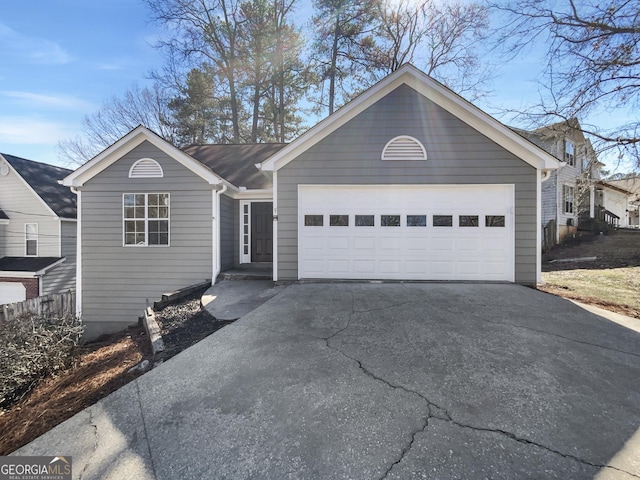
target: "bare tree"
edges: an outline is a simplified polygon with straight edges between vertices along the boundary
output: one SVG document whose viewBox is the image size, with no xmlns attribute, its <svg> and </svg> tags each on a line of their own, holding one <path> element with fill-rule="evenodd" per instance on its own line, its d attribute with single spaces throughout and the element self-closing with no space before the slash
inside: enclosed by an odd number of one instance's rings
<svg viewBox="0 0 640 480">
<path fill-rule="evenodd" d="M 141 124 L 149 128 L 170 142 L 174 142 L 176 135 L 173 125 L 172 113 L 168 106 L 170 98 L 167 92 L 157 84 L 151 87 L 140 88 L 137 84 L 133 86 L 120 97 L 113 97 L 105 102 L 100 110 L 93 114 L 84 117 L 82 123 L 82 135 L 69 139 L 60 141 L 58 145 L 58 157 L 68 165 L 81 165 L 112 144 L 134 128 Z"/>
<path fill-rule="evenodd" d="M 484 6 L 474 3 L 441 3 L 428 0 L 382 0 L 377 4 L 376 15 L 375 45 L 369 53 L 372 62 L 375 66 L 378 77 L 391 73 L 406 63 L 412 63 L 457 92 L 475 99 L 484 94 L 482 87 L 488 79 L 488 70 L 481 68 L 479 60 L 478 44 L 485 39 L 488 28 L 488 11 Z"/>
<path fill-rule="evenodd" d="M 640 157 L 638 149 L 640 142 L 640 121 L 637 114 L 640 103 L 640 9 L 636 0 L 584 0 L 580 1 L 518 0 L 492 5 L 506 16 L 507 22 L 499 32 L 498 42 L 509 47 L 508 54 L 516 53 L 536 42 L 547 46 L 545 70 L 543 76 L 543 94 L 532 116 L 542 122 L 565 120 L 575 117 L 583 118 L 598 111 L 617 110 L 626 112 L 630 120 L 605 130 L 582 121 L 582 130 L 599 142 L 599 151 L 618 147 L 621 155 L 631 155 L 636 166 L 640 167 Z"/>
<path fill-rule="evenodd" d="M 366 71 L 369 66 L 365 53 L 373 44 L 372 31 L 376 2 L 369 0 L 313 0 L 316 13 L 312 20 L 316 30 L 316 39 L 314 47 L 320 78 L 322 82 L 328 81 L 329 87 L 326 100 L 329 114 L 334 112 L 338 88 L 342 89 L 342 100 L 346 100 L 353 92 L 353 82 L 347 84 L 346 79 L 358 80 L 358 76 Z"/>
<path fill-rule="evenodd" d="M 153 13 L 154 20 L 168 27 L 170 35 L 157 46 L 166 50 L 168 56 L 180 56 L 184 59 L 199 64 L 206 61 L 210 62 L 216 74 L 223 79 L 228 89 L 228 96 L 232 119 L 231 123 L 233 143 L 241 142 L 241 131 L 242 103 L 238 89 L 239 75 L 238 69 L 239 15 L 239 2 L 235 0 L 145 0 Z"/>
</svg>

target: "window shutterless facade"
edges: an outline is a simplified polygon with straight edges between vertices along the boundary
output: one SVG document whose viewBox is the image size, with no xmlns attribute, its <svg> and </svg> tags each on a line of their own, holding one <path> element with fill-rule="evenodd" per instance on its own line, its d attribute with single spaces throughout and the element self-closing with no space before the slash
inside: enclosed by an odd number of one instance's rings
<svg viewBox="0 0 640 480">
<path fill-rule="evenodd" d="M 563 185 L 563 212 L 566 214 L 574 214 L 574 187 L 567 185 Z"/>
<path fill-rule="evenodd" d="M 38 223 L 26 223 L 25 226 L 25 256 L 38 256 Z"/>
<path fill-rule="evenodd" d="M 123 195 L 123 242 L 125 246 L 169 246 L 169 238 L 170 200 L 168 193 L 129 193 Z"/>
<path fill-rule="evenodd" d="M 564 161 L 570 165 L 575 167 L 575 148 L 574 143 L 569 140 L 565 140 L 565 144 Z"/>
</svg>

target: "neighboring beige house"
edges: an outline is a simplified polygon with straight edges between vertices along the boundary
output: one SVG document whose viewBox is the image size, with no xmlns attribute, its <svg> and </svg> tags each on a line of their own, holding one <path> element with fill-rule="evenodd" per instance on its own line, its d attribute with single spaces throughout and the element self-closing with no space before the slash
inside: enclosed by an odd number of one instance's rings
<svg viewBox="0 0 640 480">
<path fill-rule="evenodd" d="M 11 303 L 52 293 L 60 293 L 75 288 L 76 250 L 76 196 L 67 188 L 57 183 L 72 171 L 6 154 L 0 154 L 0 304 Z"/>
</svg>

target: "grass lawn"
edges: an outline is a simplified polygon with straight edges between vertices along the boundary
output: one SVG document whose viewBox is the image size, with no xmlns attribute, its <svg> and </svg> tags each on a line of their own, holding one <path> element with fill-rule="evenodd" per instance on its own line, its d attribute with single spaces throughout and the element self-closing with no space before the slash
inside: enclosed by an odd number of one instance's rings
<svg viewBox="0 0 640 480">
<path fill-rule="evenodd" d="M 629 311 L 627 315 L 635 313 L 636 317 L 640 318 L 640 266 L 598 269 L 591 270 L 581 269 L 547 272 L 542 272 L 543 285 L 539 285 L 540 289 L 588 303 L 597 303 L 603 305 L 620 306 Z"/>
</svg>

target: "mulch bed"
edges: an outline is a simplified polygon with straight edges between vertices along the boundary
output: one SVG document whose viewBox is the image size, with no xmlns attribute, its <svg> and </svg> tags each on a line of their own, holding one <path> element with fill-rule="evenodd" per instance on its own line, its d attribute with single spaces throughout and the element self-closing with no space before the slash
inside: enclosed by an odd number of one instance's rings
<svg viewBox="0 0 640 480">
<path fill-rule="evenodd" d="M 233 321 L 218 321 L 201 306 L 200 299 L 205 290 L 190 294 L 177 304 L 169 305 L 160 310 L 156 311 L 156 320 L 159 325 L 165 346 L 164 360 L 171 357 L 232 322 Z"/>
<path fill-rule="evenodd" d="M 151 350 L 144 328 L 137 326 L 99 339 L 83 347 L 73 367 L 53 377 L 42 378 L 28 394 L 5 410 L 0 409 L 0 456 L 11 453 L 139 376 L 140 371 L 128 371 L 145 359 L 151 360 Z M 200 306 L 201 291 L 157 312 L 157 320 L 160 325 L 165 345 L 165 359 L 176 354 L 230 323 L 216 320 Z"/>
</svg>

